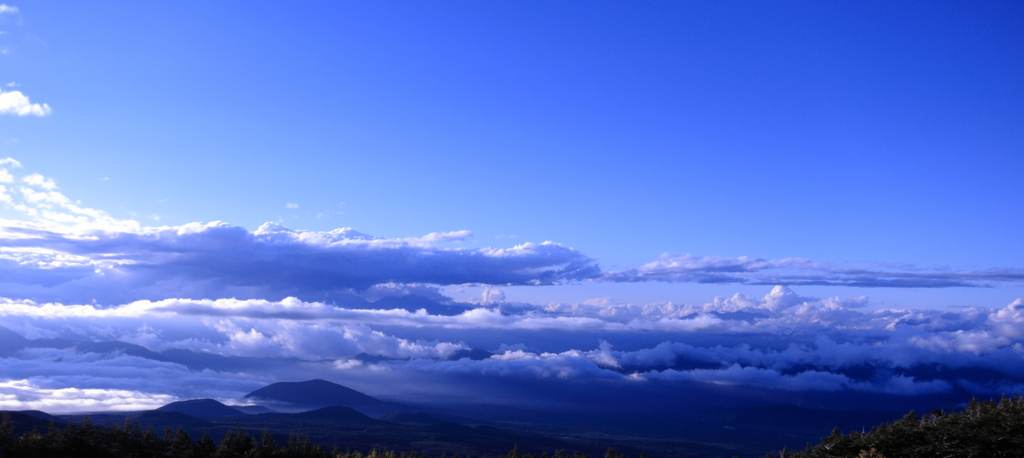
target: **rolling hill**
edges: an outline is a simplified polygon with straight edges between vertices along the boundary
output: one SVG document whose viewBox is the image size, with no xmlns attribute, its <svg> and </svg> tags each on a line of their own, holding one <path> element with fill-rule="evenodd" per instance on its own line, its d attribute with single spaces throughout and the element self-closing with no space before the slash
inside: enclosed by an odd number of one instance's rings
<svg viewBox="0 0 1024 458">
<path fill-rule="evenodd" d="M 168 404 L 155 410 L 165 412 L 179 412 L 190 416 L 199 418 L 243 416 L 248 414 L 239 410 L 212 399 L 196 399 L 192 400 L 180 401 Z"/>
</svg>

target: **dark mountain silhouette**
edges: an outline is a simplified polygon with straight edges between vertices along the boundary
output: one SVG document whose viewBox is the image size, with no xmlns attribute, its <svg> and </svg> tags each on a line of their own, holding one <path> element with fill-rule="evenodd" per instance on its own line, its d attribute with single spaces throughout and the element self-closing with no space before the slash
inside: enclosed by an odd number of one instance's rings
<svg viewBox="0 0 1024 458">
<path fill-rule="evenodd" d="M 3 327 L 0 327 L 0 356 L 8 356 L 25 347 L 28 342 L 28 340 L 13 331 Z"/>
<path fill-rule="evenodd" d="M 173 429 L 179 427 L 189 428 L 202 427 L 207 427 L 212 424 L 203 419 L 197 418 L 180 412 L 152 410 L 154 411 L 145 411 L 138 414 L 129 416 L 133 420 L 137 421 L 141 424 L 147 424 L 152 425 L 157 429 L 162 429 L 169 426 Z M 112 424 L 117 424 L 116 419 Z M 93 418 L 98 417 L 98 415 L 94 415 Z M 229 418 L 221 417 L 227 420 Z"/>
<path fill-rule="evenodd" d="M 352 358 L 369 364 L 376 364 L 381 362 L 390 361 L 406 361 L 409 359 L 402 359 L 390 358 L 382 356 L 376 355 L 370 355 L 366 353 L 360 353 Z"/>
<path fill-rule="evenodd" d="M 42 432 L 46 432 L 51 424 L 60 427 L 65 426 L 65 422 L 57 418 L 43 412 L 37 411 L 0 411 L 0 418 L 6 417 L 10 419 L 12 426 L 12 433 L 16 435 L 20 435 L 32 430 L 36 430 Z"/>
<path fill-rule="evenodd" d="M 64 421 L 54 416 L 42 411 L 36 410 L 24 410 L 16 412 L 25 415 L 49 422 L 50 421 L 54 421 L 60 423 Z"/>
<path fill-rule="evenodd" d="M 350 407 L 357 406 L 377 406 L 385 404 L 385 402 L 346 387 L 324 380 L 316 379 L 302 382 L 280 382 L 272 384 L 247 394 L 243 397 L 250 399 L 257 399 L 290 404 L 297 406 L 315 408 L 319 407 L 340 406 Z"/>
<path fill-rule="evenodd" d="M 406 413 L 402 412 L 395 412 L 378 418 L 381 420 L 398 423 L 419 424 L 432 424 L 441 422 L 441 420 L 423 412 Z"/>
<path fill-rule="evenodd" d="M 162 412 L 177 412 L 194 417 L 200 418 L 217 417 L 226 417 L 243 416 L 248 414 L 237 409 L 223 404 L 213 399 L 196 399 L 194 400 L 180 401 L 168 404 L 155 410 Z"/>
<path fill-rule="evenodd" d="M 159 354 L 141 346 L 118 341 L 100 341 L 98 342 L 84 342 L 78 343 L 75 347 L 76 351 L 80 353 L 94 353 L 99 354 L 120 352 L 126 355 L 160 361 L 165 360 Z"/>
<path fill-rule="evenodd" d="M 68 339 L 54 338 L 44 338 L 42 339 L 36 339 L 28 341 L 25 346 L 31 348 L 54 348 L 61 349 L 72 348 L 83 342 Z"/>
</svg>

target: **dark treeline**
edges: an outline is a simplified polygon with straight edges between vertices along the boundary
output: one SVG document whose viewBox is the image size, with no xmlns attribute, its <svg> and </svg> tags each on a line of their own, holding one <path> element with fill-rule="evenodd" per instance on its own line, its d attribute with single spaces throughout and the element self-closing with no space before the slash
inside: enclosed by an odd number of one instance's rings
<svg viewBox="0 0 1024 458">
<path fill-rule="evenodd" d="M 0 458 L 86 457 L 107 458 L 239 458 L 243 457 L 346 458 L 427 458 L 424 454 L 416 452 L 401 453 L 382 449 L 372 449 L 365 453 L 358 451 L 327 450 L 299 434 L 290 435 L 285 444 L 278 444 L 267 430 L 260 435 L 249 435 L 240 428 L 230 430 L 218 444 L 204 433 L 196 440 L 183 430 L 166 429 L 161 437 L 150 428 L 143 430 L 128 420 L 121 426 L 102 426 L 91 423 L 88 418 L 59 427 L 52 423 L 45 434 L 33 429 L 20 435 L 14 434 L 15 425 L 5 413 L 0 428 Z M 815 446 L 808 445 L 804 451 L 781 450 L 777 455 L 783 458 L 849 458 L 1024 457 L 1024 396 L 1015 395 L 996 402 L 971 401 L 964 410 L 950 413 L 937 410 L 920 418 L 913 412 L 894 422 L 876 426 L 867 432 L 855 431 L 844 435 L 837 429 Z M 552 454 L 525 454 L 515 447 L 511 452 L 494 458 L 591 458 L 580 451 L 569 454 L 561 449 Z M 610 449 L 605 454 L 605 458 L 628 458 Z"/>
<path fill-rule="evenodd" d="M 798 452 L 793 452 L 783 449 L 778 455 L 788 458 L 874 458 L 963 457 L 1024 457 L 1024 396 L 1015 395 L 1011 397 L 1004 396 L 1000 402 L 972 400 L 964 410 L 952 413 L 937 410 L 920 418 L 913 412 L 894 422 L 874 427 L 868 432 L 854 431 L 844 436 L 837 428 L 817 445 Z"/>
<path fill-rule="evenodd" d="M 62 428 L 52 423 L 45 434 L 34 429 L 19 436 L 13 433 L 15 424 L 5 412 L 0 428 L 0 458 L 177 458 L 413 458 L 427 458 L 424 454 L 415 452 L 403 453 L 387 450 L 372 449 L 366 453 L 358 451 L 342 451 L 338 448 L 328 451 L 299 434 L 291 435 L 285 445 L 276 444 L 270 432 L 264 431 L 259 437 L 250 435 L 240 428 L 229 431 L 218 445 L 204 432 L 197 441 L 182 429 L 173 430 L 166 428 L 162 438 L 150 428 L 144 430 L 127 419 L 123 426 L 94 425 L 86 416 L 81 423 L 72 421 Z M 580 451 L 569 454 L 561 449 L 552 454 L 523 454 L 517 446 L 510 453 L 493 458 L 592 458 Z M 609 448 L 604 458 L 628 458 Z M 461 458 L 456 454 L 450 458 Z M 647 458 L 642 453 L 639 458 Z"/>
<path fill-rule="evenodd" d="M 258 438 L 250 436 L 240 429 L 229 431 L 218 445 L 206 433 L 196 441 L 180 428 L 175 432 L 168 428 L 160 438 L 151 428 L 142 431 L 138 425 L 126 420 L 123 426 L 104 427 L 92 424 L 87 417 L 80 423 L 72 421 L 62 428 L 52 423 L 44 435 L 35 429 L 18 436 L 13 434 L 14 426 L 8 414 L 4 414 L 0 429 L 0 458 L 87 457 L 106 458 L 149 458 L 153 457 L 180 458 L 270 457 L 295 458 L 323 458 L 325 454 L 321 447 L 310 443 L 308 439 L 297 434 L 290 437 L 286 445 L 277 445 L 267 432 Z"/>
</svg>

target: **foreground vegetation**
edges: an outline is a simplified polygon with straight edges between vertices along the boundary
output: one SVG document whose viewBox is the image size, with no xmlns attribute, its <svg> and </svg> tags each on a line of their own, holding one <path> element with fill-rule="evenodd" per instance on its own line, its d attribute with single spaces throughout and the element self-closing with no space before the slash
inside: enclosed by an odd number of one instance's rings
<svg viewBox="0 0 1024 458">
<path fill-rule="evenodd" d="M 82 423 L 72 422 L 61 428 L 52 423 L 44 435 L 35 429 L 18 436 L 13 434 L 14 426 L 8 414 L 4 414 L 3 421 L 0 425 L 0 458 L 47 458 L 51 457 L 74 458 L 295 458 L 427 458 L 424 454 L 415 452 L 399 453 L 394 451 L 371 449 L 366 455 L 359 451 L 342 451 L 338 448 L 328 451 L 299 434 L 292 435 L 285 445 L 278 445 L 267 430 L 258 437 L 250 436 L 240 428 L 230 431 L 217 445 L 205 432 L 197 441 L 181 428 L 176 431 L 165 429 L 163 437 L 159 437 L 151 428 L 142 431 L 138 425 L 126 420 L 123 426 L 106 427 L 93 424 L 86 418 Z M 548 458 L 547 454 L 524 454 L 516 447 L 508 454 L 494 458 Z M 586 454 L 575 452 L 571 455 L 560 449 L 549 458 L 589 458 Z M 609 449 L 604 458 L 628 458 Z M 460 458 L 458 453 L 451 458 Z M 639 458 L 647 458 L 642 453 Z"/>
<path fill-rule="evenodd" d="M 898 421 L 874 427 L 868 432 L 854 431 L 844 436 L 837 428 L 817 445 L 798 452 L 782 451 L 778 454 L 783 457 L 806 458 L 886 457 L 891 458 L 946 457 L 1024 457 L 1024 396 L 1016 395 L 1012 397 L 1005 397 L 998 403 L 991 401 L 985 402 L 971 401 L 963 411 L 952 413 L 935 411 L 920 418 L 912 411 Z"/>
<path fill-rule="evenodd" d="M 285 444 L 277 444 L 271 434 L 265 430 L 260 436 L 249 435 L 240 428 L 229 431 L 218 444 L 204 433 L 196 441 L 184 429 L 166 429 L 162 437 L 127 420 L 120 426 L 98 426 L 86 419 L 59 427 L 52 423 L 44 435 L 36 429 L 18 435 L 14 433 L 15 425 L 6 413 L 0 427 L 0 458 L 82 457 L 113 458 L 271 458 L 425 458 L 424 454 L 415 452 L 401 453 L 373 448 L 367 453 L 337 449 L 327 450 L 301 435 L 291 435 Z M 783 458 L 843 458 L 992 457 L 1024 457 L 1024 396 L 1004 397 L 999 403 L 971 401 L 964 410 L 953 413 L 935 411 L 920 418 L 912 412 L 900 420 L 875 427 L 868 432 L 855 431 L 844 435 L 837 428 L 818 444 L 796 452 L 784 449 L 777 454 Z M 580 452 L 569 454 L 560 450 L 551 455 L 522 454 L 517 446 L 511 453 L 494 458 L 591 458 Z M 604 458 L 628 458 L 609 449 Z"/>
</svg>

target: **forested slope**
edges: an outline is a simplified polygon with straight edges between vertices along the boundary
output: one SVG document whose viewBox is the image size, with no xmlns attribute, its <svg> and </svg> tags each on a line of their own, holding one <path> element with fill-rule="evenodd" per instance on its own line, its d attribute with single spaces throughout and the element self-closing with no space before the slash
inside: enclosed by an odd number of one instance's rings
<svg viewBox="0 0 1024 458">
<path fill-rule="evenodd" d="M 898 421 L 877 426 L 866 432 L 854 431 L 845 435 L 836 429 L 830 436 L 823 438 L 819 444 L 798 452 L 781 451 L 777 454 L 785 457 L 806 458 L 884 457 L 891 458 L 946 457 L 1024 457 L 1024 397 L 1016 395 L 1012 397 L 1004 397 L 997 403 L 993 401 L 981 402 L 972 400 L 964 410 L 953 413 L 936 411 L 919 418 L 913 411 Z"/>
</svg>

